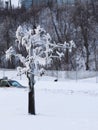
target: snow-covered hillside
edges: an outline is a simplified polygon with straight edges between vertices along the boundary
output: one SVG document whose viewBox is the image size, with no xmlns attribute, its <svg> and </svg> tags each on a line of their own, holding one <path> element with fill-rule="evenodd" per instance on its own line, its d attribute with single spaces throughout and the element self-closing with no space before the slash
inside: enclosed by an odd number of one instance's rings
<svg viewBox="0 0 98 130">
<path fill-rule="evenodd" d="M 96 82 L 96 78 L 92 78 L 88 79 L 75 81 L 73 80 L 69 80 L 54 82 L 54 78 L 50 77 L 44 77 L 40 78 L 36 78 L 35 90 L 36 116 L 30 115 L 28 113 L 28 88 L 24 89 L 14 88 L 0 88 L 0 129 L 3 130 L 98 130 L 98 85 Z M 24 77 L 14 77 L 12 78 L 17 80 L 24 85 L 28 85 L 28 82 L 24 75 Z M 13 76 L 12 75 L 9 71 L 9 76 Z"/>
</svg>

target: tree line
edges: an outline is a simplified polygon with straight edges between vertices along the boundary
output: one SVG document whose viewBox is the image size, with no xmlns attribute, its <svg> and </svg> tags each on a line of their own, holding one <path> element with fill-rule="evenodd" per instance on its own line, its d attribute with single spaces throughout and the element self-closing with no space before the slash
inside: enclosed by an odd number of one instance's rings
<svg viewBox="0 0 98 130">
<path fill-rule="evenodd" d="M 47 5 L 33 6 L 29 9 L 27 11 L 24 7 L 12 9 L 2 9 L 0 6 L 0 63 L 1 61 L 0 67 L 13 68 L 15 68 L 17 65 L 12 66 L 10 62 L 6 67 L 6 65 L 2 63 L 4 62 L 5 58 L 4 58 L 6 50 L 12 45 L 12 46 L 16 46 L 15 42 L 16 36 L 16 31 L 18 26 L 20 25 L 24 25 L 34 27 L 32 26 L 40 25 L 47 30 L 52 37 L 53 41 L 57 43 L 62 43 L 62 45 L 65 41 L 68 42 L 72 40 L 76 43 L 76 47 L 71 53 L 67 50 L 64 57 L 61 60 L 57 59 L 53 60 L 54 64 L 55 65 L 51 67 L 48 69 L 73 70 L 96 70 L 98 61 L 97 60 L 97 54 L 98 34 L 98 4 L 97 0 L 91 0 L 90 2 L 86 1 L 80 2 L 75 2 L 74 5 L 70 4 L 66 4 L 59 6 L 53 3 L 48 3 Z M 25 56 L 25 51 L 21 53 Z M 55 54 L 55 49 L 54 52 Z"/>
</svg>

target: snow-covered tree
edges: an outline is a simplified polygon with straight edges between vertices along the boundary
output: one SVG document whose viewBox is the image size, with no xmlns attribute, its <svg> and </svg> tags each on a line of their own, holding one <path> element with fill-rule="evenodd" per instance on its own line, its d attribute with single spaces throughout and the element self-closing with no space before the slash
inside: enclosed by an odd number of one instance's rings
<svg viewBox="0 0 98 130">
<path fill-rule="evenodd" d="M 63 44 L 59 43 L 52 42 L 51 36 L 42 28 L 39 26 L 35 29 L 33 29 L 29 28 L 29 29 L 25 26 L 21 27 L 19 26 L 16 32 L 17 42 L 19 45 L 19 49 L 20 47 L 20 45 L 25 47 L 28 53 L 29 54 L 31 49 L 32 53 L 31 51 L 32 54 L 31 55 L 32 55 L 35 66 L 35 68 L 39 69 L 38 68 L 38 66 L 44 66 L 48 64 L 48 65 L 52 63 L 53 58 L 60 58 L 64 56 L 64 51 L 66 51 L 66 49 L 69 49 L 70 53 L 73 47 L 74 49 L 75 45 L 76 44 L 72 41 L 74 40 L 69 41 L 69 43 L 64 42 Z M 60 49 L 60 48 L 64 50 L 63 53 Z M 29 55 L 26 58 L 26 59 L 30 57 L 30 55 Z M 54 52 L 55 50 L 55 54 Z"/>
<path fill-rule="evenodd" d="M 18 45 L 18 49 L 22 49 L 19 47 L 25 47 L 26 50 L 28 54 L 26 57 L 22 56 L 22 54 L 18 54 L 13 48 L 14 47 L 10 47 L 6 52 L 6 59 L 10 59 L 12 55 L 15 57 L 16 57 L 22 62 L 24 67 L 18 67 L 18 72 L 19 75 L 25 73 L 27 76 L 29 83 L 29 113 L 31 114 L 35 114 L 35 108 L 34 91 L 34 85 L 35 83 L 34 76 L 40 74 L 42 77 L 42 73 L 43 75 L 45 71 L 43 67 L 44 67 L 51 64 L 54 58 L 56 58 L 61 59 L 66 51 L 67 48 L 71 53 L 73 47 L 75 47 L 75 44 L 72 39 L 69 43 L 65 42 L 63 44 L 59 43 L 57 45 L 54 41 L 53 43 L 51 37 L 45 30 L 39 26 L 31 28 L 24 25 L 25 26 L 20 26 L 17 28 L 16 35 L 17 41 L 16 39 Z M 60 51 L 60 49 L 64 50 L 65 51 Z M 54 52 L 55 49 L 55 54 Z"/>
</svg>

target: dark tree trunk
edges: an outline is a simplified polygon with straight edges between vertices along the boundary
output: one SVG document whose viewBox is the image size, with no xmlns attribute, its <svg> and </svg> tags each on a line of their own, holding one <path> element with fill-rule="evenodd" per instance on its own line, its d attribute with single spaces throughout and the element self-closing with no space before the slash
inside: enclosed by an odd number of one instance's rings
<svg viewBox="0 0 98 130">
<path fill-rule="evenodd" d="M 83 26 L 82 22 L 81 25 L 82 33 L 84 41 L 84 45 L 86 49 L 86 61 L 85 66 L 86 64 L 86 70 L 89 70 L 89 50 L 88 37 L 88 30 L 86 25 L 86 29 L 85 30 L 85 26 Z M 87 19 L 86 21 L 88 22 Z"/>
<path fill-rule="evenodd" d="M 59 42 L 62 42 L 62 39 L 59 34 L 58 29 L 55 23 L 54 19 L 51 8 L 50 9 L 50 10 L 52 21 L 56 34 Z"/>
<path fill-rule="evenodd" d="M 87 34 L 87 32 L 84 36 L 84 45 L 86 49 L 86 61 L 85 66 L 86 64 L 86 70 L 89 70 L 89 47 L 88 40 L 88 36 L 86 36 Z"/>
<path fill-rule="evenodd" d="M 66 51 L 66 55 L 65 53 L 66 59 L 66 70 L 69 71 L 69 56 L 68 51 L 69 51 L 67 47 Z"/>
<path fill-rule="evenodd" d="M 89 51 L 87 46 L 86 51 L 87 55 L 86 60 L 86 64 L 85 62 L 86 68 L 86 70 L 89 70 Z"/>
<path fill-rule="evenodd" d="M 34 91 L 34 87 L 31 87 L 33 88 L 29 91 L 28 100 L 29 100 L 28 103 L 29 103 L 28 106 L 28 112 L 31 114 L 35 115 L 35 104 Z"/>
<path fill-rule="evenodd" d="M 27 74 L 27 75 L 29 82 L 29 87 L 28 100 L 28 113 L 31 114 L 35 115 L 35 101 L 34 88 L 34 75 L 32 74 Z"/>
</svg>

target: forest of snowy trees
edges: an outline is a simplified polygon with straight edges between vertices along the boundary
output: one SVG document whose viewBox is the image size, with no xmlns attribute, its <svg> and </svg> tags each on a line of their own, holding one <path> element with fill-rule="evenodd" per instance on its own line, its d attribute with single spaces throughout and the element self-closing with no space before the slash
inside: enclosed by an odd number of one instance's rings
<svg viewBox="0 0 98 130">
<path fill-rule="evenodd" d="M 65 4 L 61 6 L 55 5 L 51 3 L 46 4 L 48 5 L 43 5 L 38 7 L 34 6 L 31 8 L 27 10 L 24 8 L 16 8 L 6 9 L 2 8 L 4 3 L 0 4 L 0 68 L 15 68 L 20 65 L 21 66 L 23 65 L 22 64 L 19 60 L 15 59 L 14 55 L 12 55 L 10 60 L 6 61 L 5 55 L 10 46 L 13 46 L 18 53 L 23 55 L 25 58 L 27 55 L 26 49 L 22 46 L 18 47 L 17 44 L 16 35 L 16 31 L 19 26 L 20 25 L 28 29 L 29 28 L 34 28 L 34 27 L 39 25 L 45 29 L 50 35 L 52 39 L 52 43 L 60 44 L 64 44 L 65 40 L 68 44 L 72 39 L 74 41 L 76 46 L 71 52 L 67 49 L 65 53 L 64 52 L 64 57 L 60 59 L 56 58 L 53 59 L 53 64 L 52 66 L 48 66 L 48 69 L 61 70 L 97 70 L 98 58 L 97 54 L 98 48 L 98 2 L 95 0 L 91 0 L 90 4 L 86 1 L 87 2 L 77 2 L 73 5 L 69 4 Z M 59 49 L 60 52 L 64 51 L 61 49 Z M 56 50 L 54 50 L 54 53 L 56 53 Z"/>
</svg>

